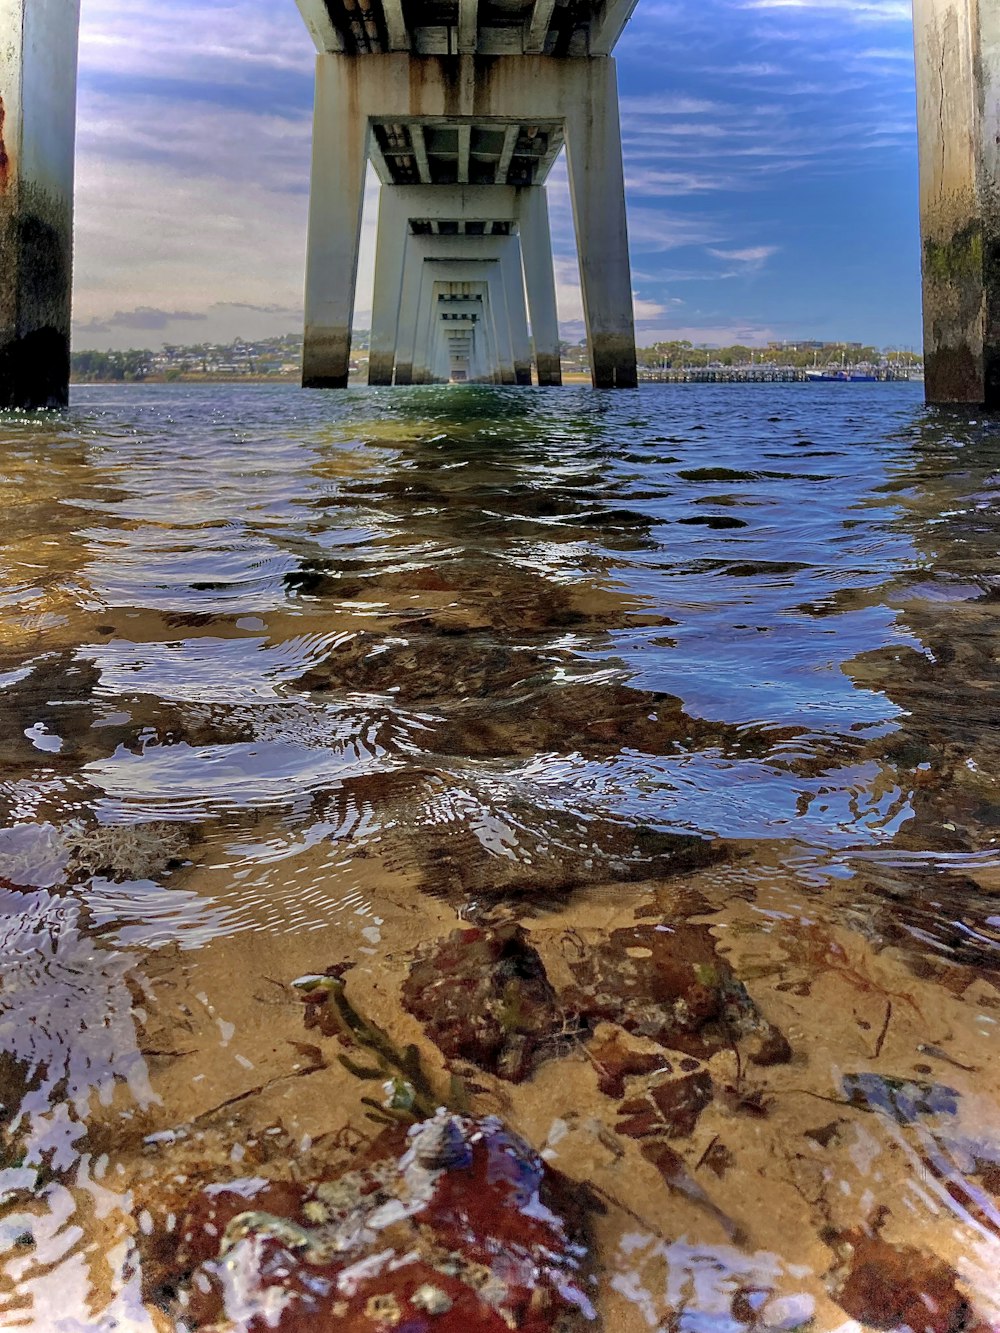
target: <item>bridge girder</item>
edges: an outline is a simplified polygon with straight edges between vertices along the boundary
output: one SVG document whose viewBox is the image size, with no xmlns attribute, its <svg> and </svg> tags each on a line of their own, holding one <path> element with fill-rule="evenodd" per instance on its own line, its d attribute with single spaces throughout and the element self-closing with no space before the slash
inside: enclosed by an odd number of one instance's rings
<svg viewBox="0 0 1000 1333">
<path fill-rule="evenodd" d="M 490 4 L 476 0 L 330 0 L 296 0 L 318 52 L 375 55 L 400 52 L 418 56 L 476 54 L 487 56 L 541 54 L 573 58 L 610 55 L 634 8 L 637 0 L 491 0 Z"/>
</svg>

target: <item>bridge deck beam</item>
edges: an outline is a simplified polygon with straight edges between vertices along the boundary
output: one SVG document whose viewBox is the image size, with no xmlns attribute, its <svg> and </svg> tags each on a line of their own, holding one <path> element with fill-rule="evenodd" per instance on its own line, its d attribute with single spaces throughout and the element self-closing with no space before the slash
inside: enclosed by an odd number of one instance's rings
<svg viewBox="0 0 1000 1333">
<path fill-rule="evenodd" d="M 0 407 L 39 408 L 63 406 L 68 400 L 70 319 L 72 276 L 72 218 L 79 0 L 0 0 Z"/>
<path fill-rule="evenodd" d="M 917 80 L 926 398 L 934 404 L 973 404 L 1000 409 L 1000 6 L 975 0 L 913 0 Z"/>
</svg>

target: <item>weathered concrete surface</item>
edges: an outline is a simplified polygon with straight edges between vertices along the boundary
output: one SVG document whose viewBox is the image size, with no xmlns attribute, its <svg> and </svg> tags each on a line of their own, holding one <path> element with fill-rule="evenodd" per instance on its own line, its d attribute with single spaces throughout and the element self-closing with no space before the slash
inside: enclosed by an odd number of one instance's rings
<svg viewBox="0 0 1000 1333">
<path fill-rule="evenodd" d="M 70 317 L 72 273 L 72 211 L 79 0 L 0 0 L 0 408 L 60 407 L 68 401 Z"/>
<path fill-rule="evenodd" d="M 370 342 L 368 384 L 373 385 L 392 385 L 406 248 L 407 211 L 397 188 L 382 186 L 379 197 L 373 303 Z"/>
<path fill-rule="evenodd" d="M 515 233 L 502 239 L 501 264 L 513 353 L 515 383 L 524 386 L 532 385 L 531 364 L 531 348 L 528 326 L 523 263 L 519 234 Z"/>
<path fill-rule="evenodd" d="M 536 347 L 543 349 L 539 383 L 559 383 L 559 344 L 548 215 L 544 186 L 384 185 L 380 189 L 372 325 L 369 364 L 369 384 L 392 384 L 394 367 L 404 366 L 404 383 L 413 380 L 407 356 L 401 355 L 400 322 L 403 297 L 404 268 L 418 250 L 416 238 L 409 235 L 411 222 L 504 223 L 509 235 L 424 235 L 431 245 L 423 254 L 473 259 L 481 255 L 502 256 L 514 354 L 515 383 L 531 385 L 531 340 L 528 335 L 524 282 L 538 287 L 537 294 L 529 290 Z M 528 236 L 532 262 L 529 272 L 521 244 L 521 231 Z"/>
<path fill-rule="evenodd" d="M 509 305 L 518 299 L 517 282 L 521 268 L 516 236 L 406 235 L 394 347 L 386 359 L 395 362 L 395 384 L 427 383 L 431 368 L 428 360 L 431 344 L 430 285 L 433 281 L 482 282 L 487 294 L 486 315 L 495 344 L 495 360 L 499 382 L 512 383 L 524 382 L 523 376 L 530 373 L 524 316 L 523 284 L 520 291 L 520 309 L 509 315 Z M 404 187 L 397 192 L 404 197 L 400 217 L 412 213 L 412 206 L 405 201 L 410 187 Z M 518 379 L 518 365 L 523 378 Z"/>
<path fill-rule="evenodd" d="M 557 308 L 547 196 L 544 187 L 524 191 L 519 214 L 519 230 L 538 385 L 543 386 L 558 386 L 562 384 Z"/>
<path fill-rule="evenodd" d="M 360 106 L 354 81 L 329 76 L 321 56 L 317 67 L 306 279 L 302 383 L 305 388 L 338 388 L 347 386 L 369 134 L 369 123 Z"/>
<path fill-rule="evenodd" d="M 592 68 L 588 102 L 575 105 L 566 121 L 567 161 L 577 243 L 586 331 L 594 387 L 636 387 L 637 369 L 616 72 L 613 60 L 589 61 Z"/>
<path fill-rule="evenodd" d="M 446 243 L 462 239 L 453 237 L 410 237 L 416 251 L 414 270 L 418 275 L 419 294 L 415 319 L 413 323 L 412 383 L 432 383 L 443 378 L 435 364 L 436 338 L 439 332 L 439 296 L 462 286 L 481 296 L 484 310 L 482 329 L 485 339 L 481 380 L 506 384 L 517 383 L 507 299 L 499 248 L 493 258 L 468 259 L 448 256 Z M 480 238 L 487 241 L 500 242 L 507 238 Z M 444 255 L 434 254 L 439 247 Z"/>
<path fill-rule="evenodd" d="M 931 404 L 968 403 L 1000 409 L 1000 43 L 1000 7 L 988 0 L 914 0 L 914 25 L 917 79 L 926 397 Z"/>
<path fill-rule="evenodd" d="M 360 221 L 361 189 L 372 124 L 451 125 L 494 123 L 499 126 L 553 123 L 561 127 L 567 144 L 583 295 L 594 384 L 609 387 L 631 387 L 637 383 L 634 329 L 615 66 L 611 57 L 560 59 L 544 56 L 411 56 L 403 53 L 354 55 L 326 53 L 318 57 L 313 189 L 310 226 L 304 383 L 336 386 L 346 383 Z M 539 381 L 558 382 L 557 347 L 540 346 Z M 397 359 L 397 384 L 416 377 L 404 356 Z M 380 345 L 375 373 L 380 383 L 385 379 L 384 350 Z M 542 292 L 539 310 L 549 298 Z"/>
</svg>

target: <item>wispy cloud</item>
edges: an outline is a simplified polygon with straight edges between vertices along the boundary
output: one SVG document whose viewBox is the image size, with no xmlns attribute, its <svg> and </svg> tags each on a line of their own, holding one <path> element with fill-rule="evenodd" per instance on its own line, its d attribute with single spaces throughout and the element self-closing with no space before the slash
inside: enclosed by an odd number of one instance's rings
<svg viewBox="0 0 1000 1333">
<path fill-rule="evenodd" d="M 794 10 L 814 12 L 823 11 L 835 14 L 842 18 L 862 23 L 909 23 L 913 17 L 909 0 L 741 0 L 738 7 L 747 10 Z"/>
<path fill-rule="evenodd" d="M 709 248 L 709 253 L 718 258 L 737 263 L 744 266 L 748 269 L 758 269 L 781 247 L 770 245 L 760 245 L 758 246 L 729 250 Z"/>
</svg>

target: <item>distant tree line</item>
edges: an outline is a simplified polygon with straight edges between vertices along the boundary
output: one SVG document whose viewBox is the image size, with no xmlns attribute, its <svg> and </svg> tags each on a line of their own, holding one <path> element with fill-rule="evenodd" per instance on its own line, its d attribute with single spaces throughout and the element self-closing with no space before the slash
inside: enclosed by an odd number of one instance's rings
<svg viewBox="0 0 1000 1333">
<path fill-rule="evenodd" d="M 131 349 L 127 351 L 76 351 L 71 354 L 71 376 L 77 382 L 87 383 L 104 382 L 134 382 L 144 380 L 151 371 L 152 354 L 147 350 Z"/>
<path fill-rule="evenodd" d="M 648 368 L 703 368 L 711 365 L 720 366 L 777 365 L 804 368 L 843 361 L 848 365 L 871 364 L 877 365 L 887 360 L 909 366 L 922 364 L 920 356 L 912 352 L 878 348 L 871 345 L 827 343 L 819 347 L 790 344 L 760 348 L 737 344 L 726 347 L 699 347 L 686 340 L 662 341 L 638 351 L 639 365 Z"/>
</svg>

